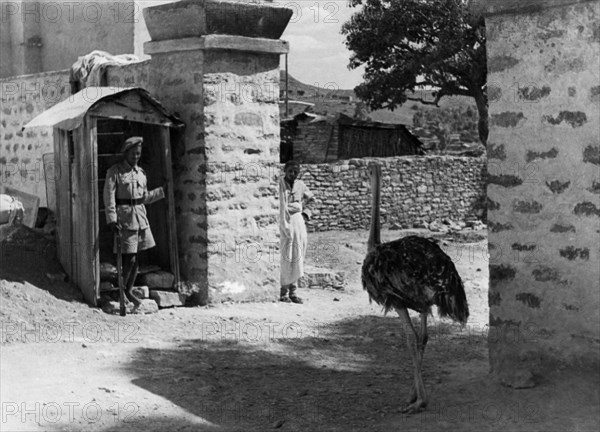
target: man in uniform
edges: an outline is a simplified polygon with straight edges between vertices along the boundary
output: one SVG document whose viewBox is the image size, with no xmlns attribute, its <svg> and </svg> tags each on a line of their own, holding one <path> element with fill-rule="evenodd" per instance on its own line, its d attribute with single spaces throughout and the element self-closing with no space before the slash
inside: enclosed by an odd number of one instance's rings
<svg viewBox="0 0 600 432">
<path fill-rule="evenodd" d="M 132 291 L 138 272 L 137 252 L 155 247 L 155 242 L 148 221 L 145 205 L 155 202 L 165 197 L 164 186 L 148 192 L 146 175 L 144 171 L 138 164 L 142 151 L 143 138 L 136 136 L 127 139 L 122 146 L 123 160 L 108 169 L 103 194 L 106 211 L 106 220 L 108 225 L 115 234 L 121 232 L 121 244 L 114 243 L 114 253 L 120 246 L 124 262 L 128 263 L 123 280 L 126 286 L 126 294 L 129 300 L 138 306 L 142 301 L 134 295 Z"/>
</svg>

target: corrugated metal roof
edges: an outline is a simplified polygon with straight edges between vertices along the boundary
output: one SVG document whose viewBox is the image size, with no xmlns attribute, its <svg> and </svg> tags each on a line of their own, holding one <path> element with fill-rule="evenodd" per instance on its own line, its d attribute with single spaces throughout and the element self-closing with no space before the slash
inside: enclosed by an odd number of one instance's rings
<svg viewBox="0 0 600 432">
<path fill-rule="evenodd" d="M 166 109 L 154 98 L 145 89 L 136 87 L 125 88 L 119 87 L 87 87 L 63 101 L 62 101 L 37 116 L 23 127 L 22 129 L 40 127 L 54 127 L 67 130 L 73 130 L 80 126 L 84 117 L 88 111 L 101 101 L 105 101 L 113 98 L 117 98 L 128 92 L 136 92 L 153 104 L 160 113 L 171 120 L 173 125 L 178 126 L 183 124 L 180 120 L 168 113 Z"/>
</svg>

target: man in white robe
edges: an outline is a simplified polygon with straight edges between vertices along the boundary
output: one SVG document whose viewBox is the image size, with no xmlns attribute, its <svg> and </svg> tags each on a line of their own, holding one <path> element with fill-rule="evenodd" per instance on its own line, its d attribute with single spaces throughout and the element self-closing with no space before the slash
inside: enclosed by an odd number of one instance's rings
<svg viewBox="0 0 600 432">
<path fill-rule="evenodd" d="M 314 199 L 313 195 L 302 180 L 297 179 L 300 172 L 300 165 L 294 161 L 290 161 L 285 164 L 284 173 L 279 182 L 280 216 L 279 224 L 280 228 L 280 251 L 281 255 L 280 292 L 280 301 L 284 302 L 303 303 L 301 298 L 296 295 L 297 283 L 304 273 L 304 258 L 307 247 L 307 234 L 305 222 L 310 218 L 310 211 L 303 206 L 303 202 L 308 203 Z"/>
</svg>

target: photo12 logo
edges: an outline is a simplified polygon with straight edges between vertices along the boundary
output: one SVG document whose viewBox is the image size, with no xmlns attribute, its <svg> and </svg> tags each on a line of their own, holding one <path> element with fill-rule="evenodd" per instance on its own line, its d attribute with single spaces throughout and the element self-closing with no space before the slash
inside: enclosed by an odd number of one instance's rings
<svg viewBox="0 0 600 432">
<path fill-rule="evenodd" d="M 457 423 L 455 424 L 476 423 L 481 424 L 482 429 L 491 424 L 498 426 L 502 425 L 517 424 L 531 424 L 541 422 L 540 411 L 540 405 L 534 402 L 526 401 L 517 403 L 508 401 L 504 403 L 499 402 L 481 403 L 476 402 L 447 404 L 443 403 L 434 404 L 430 406 L 425 410 L 418 414 L 421 423 L 433 426 L 436 422 L 443 423 Z"/>
<path fill-rule="evenodd" d="M 121 322 L 114 324 L 102 324 L 95 322 L 82 323 L 74 321 L 35 322 L 31 323 L 16 321 L 1 321 L 0 326 L 0 341 L 4 343 L 16 340 L 32 343 L 58 343 L 71 342 L 96 343 L 100 342 L 115 343 L 138 343 L 137 335 L 140 329 L 139 324 L 134 322 Z"/>
<path fill-rule="evenodd" d="M 139 405 L 134 402 L 121 403 L 117 402 L 104 406 L 94 400 L 86 403 L 76 402 L 58 402 L 54 401 L 40 402 L 17 402 L 7 401 L 1 403 L 1 410 L 2 424 L 27 423 L 35 423 L 42 426 L 50 424 L 83 422 L 89 424 L 97 423 L 107 416 L 114 422 L 131 422 L 139 410 Z"/>
<path fill-rule="evenodd" d="M 0 20 L 3 26 L 10 22 L 19 21 L 24 24 L 31 23 L 69 24 L 82 22 L 89 23 L 98 23 L 102 21 L 109 23 L 137 23 L 141 17 L 141 3 L 143 7 L 152 5 L 150 1 L 129 1 L 125 2 L 113 1 L 90 1 L 84 0 L 80 1 L 45 2 L 37 1 L 12 1 L 2 2 L 0 11 L 1 15 Z"/>
<path fill-rule="evenodd" d="M 303 337 L 318 337 L 319 331 L 317 324 L 310 328 L 304 327 L 300 324 L 296 322 L 288 322 L 282 323 L 265 321 L 249 322 L 225 321 L 214 321 L 210 322 L 203 322 L 201 327 L 202 341 L 225 342 L 232 342 L 236 343 L 243 342 L 254 344 L 259 344 L 274 343 L 282 340 L 299 339 Z"/>
<path fill-rule="evenodd" d="M 315 23 L 334 24 L 339 24 L 343 21 L 339 14 L 341 9 L 348 6 L 348 1 L 322 1 L 308 0 L 282 1 L 254 0 L 253 3 L 269 5 L 289 9 L 293 11 L 292 17 L 290 19 L 289 23 L 292 24 L 303 21 L 305 22 L 310 21 Z"/>
</svg>

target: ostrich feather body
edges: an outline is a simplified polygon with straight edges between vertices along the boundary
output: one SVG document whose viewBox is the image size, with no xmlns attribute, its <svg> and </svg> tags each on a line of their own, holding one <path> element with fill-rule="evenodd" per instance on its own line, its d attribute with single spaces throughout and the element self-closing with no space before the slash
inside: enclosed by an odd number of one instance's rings
<svg viewBox="0 0 600 432">
<path fill-rule="evenodd" d="M 407 308 L 422 313 L 429 312 L 432 305 L 436 305 L 440 316 L 448 316 L 462 324 L 466 323 L 469 314 L 467 302 L 462 281 L 450 257 L 432 240 L 416 236 L 409 236 L 394 241 L 378 245 L 367 254 L 362 267 L 362 287 L 368 292 L 370 300 L 384 307 L 386 313 L 392 308 Z"/>
</svg>

